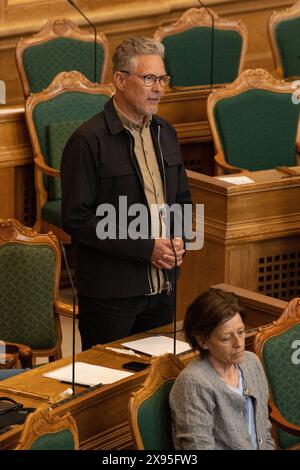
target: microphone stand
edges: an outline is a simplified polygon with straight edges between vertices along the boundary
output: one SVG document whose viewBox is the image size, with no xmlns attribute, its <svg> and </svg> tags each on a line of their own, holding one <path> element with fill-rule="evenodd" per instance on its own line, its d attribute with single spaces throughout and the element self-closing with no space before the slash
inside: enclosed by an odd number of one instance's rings
<svg viewBox="0 0 300 470">
<path fill-rule="evenodd" d="M 175 273 L 174 292 L 174 302 L 173 321 L 173 352 L 175 356 L 176 354 L 176 337 L 177 329 L 176 318 L 177 304 L 177 300 L 176 296 L 177 292 L 177 256 L 173 241 L 170 237 L 170 240 L 175 259 Z"/>
<path fill-rule="evenodd" d="M 62 242 L 60 241 L 60 245 L 63 256 L 72 288 L 73 305 L 72 312 L 72 391 L 73 397 L 75 394 L 75 342 L 76 334 L 75 336 L 76 326 L 76 298 L 77 298 L 75 289 L 68 262 L 67 259 L 65 248 Z"/>
<path fill-rule="evenodd" d="M 204 3 L 200 0 L 198 0 L 200 6 L 204 8 L 210 17 L 212 22 L 211 39 L 211 66 L 210 77 L 210 81 L 211 91 L 213 88 L 214 68 L 214 38 L 215 24 L 215 20 L 214 16 L 208 7 L 204 5 Z"/>
<path fill-rule="evenodd" d="M 97 49 L 96 51 L 97 45 L 97 31 L 95 26 L 83 12 L 75 3 L 73 0 L 67 0 L 69 4 L 73 6 L 83 17 L 88 23 L 92 28 L 94 32 L 94 81 L 95 83 L 98 81 L 97 78 Z"/>
</svg>

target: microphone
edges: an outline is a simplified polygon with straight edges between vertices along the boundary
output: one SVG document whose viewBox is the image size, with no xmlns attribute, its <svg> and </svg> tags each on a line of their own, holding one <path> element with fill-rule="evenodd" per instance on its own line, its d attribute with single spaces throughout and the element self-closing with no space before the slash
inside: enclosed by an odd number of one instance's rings
<svg viewBox="0 0 300 470">
<path fill-rule="evenodd" d="M 72 291 L 73 308 L 72 309 L 72 394 L 74 397 L 75 393 L 75 341 L 76 335 L 75 337 L 76 325 L 76 302 L 77 296 L 72 277 L 67 259 L 65 248 L 62 242 L 60 241 L 59 241 L 61 249 L 67 270 L 71 285 Z"/>
<path fill-rule="evenodd" d="M 97 31 L 95 26 L 83 12 L 75 3 L 73 0 L 67 0 L 69 4 L 73 6 L 83 17 L 88 23 L 92 28 L 94 32 L 94 80 L 95 84 L 98 80 L 97 79 Z"/>
<path fill-rule="evenodd" d="M 200 6 L 204 8 L 210 17 L 212 21 L 211 40 L 211 56 L 210 60 L 211 64 L 210 77 L 210 81 L 211 91 L 213 88 L 214 68 L 214 38 L 215 24 L 215 20 L 214 16 L 208 7 L 204 5 L 204 3 L 200 0 L 198 0 Z"/>
</svg>

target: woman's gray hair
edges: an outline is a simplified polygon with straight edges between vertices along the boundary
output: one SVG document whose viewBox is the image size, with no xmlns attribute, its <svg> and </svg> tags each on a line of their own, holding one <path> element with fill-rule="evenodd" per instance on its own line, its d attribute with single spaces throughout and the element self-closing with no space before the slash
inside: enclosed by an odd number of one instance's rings
<svg viewBox="0 0 300 470">
<path fill-rule="evenodd" d="M 136 56 L 145 55 L 158 55 L 164 59 L 164 45 L 161 43 L 151 38 L 141 37 L 129 37 L 122 42 L 117 48 L 114 54 L 112 59 L 113 67 L 113 73 L 120 70 L 125 70 L 130 71 L 131 66 L 133 61 Z"/>
</svg>

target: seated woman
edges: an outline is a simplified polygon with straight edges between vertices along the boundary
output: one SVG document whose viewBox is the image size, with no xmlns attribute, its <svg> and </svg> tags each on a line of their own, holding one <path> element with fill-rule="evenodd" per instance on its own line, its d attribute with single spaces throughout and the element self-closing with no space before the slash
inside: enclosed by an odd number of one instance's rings
<svg viewBox="0 0 300 470">
<path fill-rule="evenodd" d="M 194 350 L 201 354 L 187 365 L 177 378 L 170 394 L 170 401 L 173 423 L 173 440 L 175 449 L 182 450 L 223 449 L 274 449 L 274 443 L 270 433 L 271 425 L 268 418 L 268 384 L 261 363 L 255 354 L 245 350 L 245 329 L 243 321 L 244 314 L 235 294 L 216 290 L 211 290 L 203 293 L 188 307 L 183 326 L 186 339 Z"/>
</svg>

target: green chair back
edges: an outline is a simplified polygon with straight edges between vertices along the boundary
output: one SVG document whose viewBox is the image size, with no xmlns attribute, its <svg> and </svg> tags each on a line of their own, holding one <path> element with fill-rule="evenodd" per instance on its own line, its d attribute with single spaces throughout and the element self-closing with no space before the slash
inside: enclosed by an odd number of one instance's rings
<svg viewBox="0 0 300 470">
<path fill-rule="evenodd" d="M 274 168 L 283 165 L 291 166 L 296 165 L 296 138 L 299 116 L 299 106 L 293 104 L 289 93 L 277 93 L 272 91 L 260 89 L 250 89 L 237 95 L 220 99 L 216 104 L 213 111 L 214 119 L 226 160 L 229 164 L 252 171 Z"/>
<path fill-rule="evenodd" d="M 178 86 L 188 86 L 207 85 L 211 83 L 211 58 L 213 54 L 213 84 L 219 84 L 232 82 L 238 75 L 242 51 L 243 40 L 238 31 L 214 29 L 214 48 L 212 54 L 212 36 L 210 27 L 196 26 L 187 30 L 171 35 L 165 37 L 161 40 L 165 47 L 165 64 L 167 73 L 171 76 L 171 85 L 175 87 Z"/>
<path fill-rule="evenodd" d="M 57 432 L 44 434 L 36 438 L 36 439 L 32 444 L 29 450 L 75 450 L 75 446 L 74 439 L 73 435 L 70 430 L 66 429 Z"/>
<path fill-rule="evenodd" d="M 51 247 L 44 244 L 27 244 L 16 242 L 0 244 L 0 312 L 1 338 L 6 341 L 25 344 L 34 349 L 48 349 L 53 347 L 58 343 L 53 310 L 55 273 L 55 254 Z"/>
<path fill-rule="evenodd" d="M 293 351 L 292 344 L 300 338 L 300 325 L 299 323 L 292 326 L 285 332 L 266 340 L 263 346 L 263 363 L 274 402 L 285 419 L 291 423 L 300 426 L 300 366 L 293 363 L 292 358 Z M 286 449 L 300 443 L 300 437 L 294 436 L 278 429 L 277 436 L 279 444 L 282 449 Z"/>
<path fill-rule="evenodd" d="M 143 401 L 138 408 L 137 417 L 139 430 L 144 446 L 145 450 L 163 450 L 174 449 L 172 440 L 171 413 L 169 403 L 169 393 L 175 380 L 169 380 L 162 383 L 160 387 L 148 398 Z"/>
<path fill-rule="evenodd" d="M 60 169 L 61 158 L 64 147 L 67 141 L 74 131 L 84 122 L 103 110 L 105 104 L 108 100 L 110 96 L 103 94 L 92 94 L 75 91 L 64 91 L 66 92 L 53 97 L 47 101 L 42 101 L 36 104 L 33 110 L 32 117 L 35 129 L 41 150 L 47 165 L 58 170 Z M 59 178 L 55 178 L 44 176 L 44 182 L 45 188 L 48 192 L 48 201 L 42 209 L 42 219 L 46 220 L 56 226 L 61 227 L 60 207 L 61 195 L 61 183 Z"/>
<path fill-rule="evenodd" d="M 95 81 L 94 42 L 81 41 L 71 38 L 61 37 L 57 37 L 41 44 L 33 45 L 24 50 L 23 59 L 23 65 L 29 84 L 30 91 L 35 93 L 39 92 L 48 87 L 57 74 L 64 71 L 68 71 L 77 70 L 87 77 L 91 82 Z M 105 52 L 103 46 L 97 43 L 96 48 L 96 73 L 97 81 L 99 81 L 104 62 Z"/>
<path fill-rule="evenodd" d="M 287 19 L 277 24 L 274 33 L 275 40 L 276 44 L 280 57 L 282 66 L 283 76 L 284 78 L 295 77 L 300 77 L 300 16 L 295 18 Z"/>
</svg>

